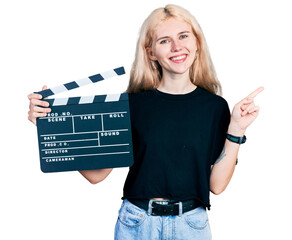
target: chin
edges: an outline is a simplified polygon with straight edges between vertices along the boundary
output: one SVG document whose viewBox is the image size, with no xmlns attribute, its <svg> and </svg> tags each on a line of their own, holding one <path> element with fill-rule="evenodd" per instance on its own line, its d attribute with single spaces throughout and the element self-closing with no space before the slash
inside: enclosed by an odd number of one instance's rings
<svg viewBox="0 0 292 240">
<path fill-rule="evenodd" d="M 184 67 L 185 68 L 180 68 L 172 69 L 172 72 L 178 74 L 184 74 L 188 71 L 189 71 L 190 68 Z"/>
<path fill-rule="evenodd" d="M 188 71 L 189 71 L 190 67 L 191 69 L 191 64 L 185 64 L 180 66 L 178 65 L 171 68 L 170 67 L 170 71 L 173 71 L 171 72 L 179 74 L 183 74 Z"/>
</svg>

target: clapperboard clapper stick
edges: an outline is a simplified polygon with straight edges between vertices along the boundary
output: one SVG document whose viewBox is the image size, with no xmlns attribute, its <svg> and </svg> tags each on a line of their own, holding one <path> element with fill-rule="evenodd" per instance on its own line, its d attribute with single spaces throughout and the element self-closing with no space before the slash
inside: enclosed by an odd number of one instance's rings
<svg viewBox="0 0 292 240">
<path fill-rule="evenodd" d="M 48 99 L 42 99 L 49 103 L 52 110 L 47 116 L 37 119 L 37 127 L 41 170 L 46 173 L 49 172 L 58 172 L 122 167 L 127 167 L 133 165 L 133 157 L 131 127 L 128 94 L 125 93 L 103 95 Z M 115 69 L 92 76 L 38 92 L 44 98 L 50 96 L 109 78 L 125 74 L 124 68 L 120 67 Z"/>
</svg>

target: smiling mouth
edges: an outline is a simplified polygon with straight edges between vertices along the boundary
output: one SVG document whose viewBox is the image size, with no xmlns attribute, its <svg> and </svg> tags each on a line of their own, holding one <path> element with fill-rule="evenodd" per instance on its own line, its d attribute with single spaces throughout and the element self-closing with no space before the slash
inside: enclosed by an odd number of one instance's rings
<svg viewBox="0 0 292 240">
<path fill-rule="evenodd" d="M 182 54 L 184 55 L 181 55 L 169 58 L 172 62 L 177 63 L 181 63 L 185 61 L 187 57 L 187 54 Z"/>
</svg>

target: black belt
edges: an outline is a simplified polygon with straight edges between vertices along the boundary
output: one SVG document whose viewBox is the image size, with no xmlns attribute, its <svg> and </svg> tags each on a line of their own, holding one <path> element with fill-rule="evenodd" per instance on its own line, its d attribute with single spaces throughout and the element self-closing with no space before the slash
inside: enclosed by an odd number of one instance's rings
<svg viewBox="0 0 292 240">
<path fill-rule="evenodd" d="M 154 200 L 150 205 L 150 211 L 151 215 L 158 216 L 160 216 L 179 215 L 179 206 L 181 201 L 182 209 L 182 213 L 192 210 L 202 205 L 203 204 L 196 200 L 176 201 L 178 200 L 164 200 L 162 201 L 158 200 Z M 149 201 L 151 200 L 143 200 L 129 199 L 127 200 L 138 207 L 143 209 L 148 212 L 149 206 Z M 162 202 L 166 204 L 159 203 Z"/>
</svg>

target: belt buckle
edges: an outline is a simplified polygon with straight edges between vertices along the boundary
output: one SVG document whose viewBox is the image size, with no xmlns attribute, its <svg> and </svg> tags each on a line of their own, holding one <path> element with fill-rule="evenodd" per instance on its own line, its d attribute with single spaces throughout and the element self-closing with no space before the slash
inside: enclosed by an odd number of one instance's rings
<svg viewBox="0 0 292 240">
<path fill-rule="evenodd" d="M 182 203 L 181 201 L 174 203 L 170 203 L 169 205 L 169 202 L 168 200 L 158 200 L 150 199 L 148 206 L 148 213 L 147 211 L 148 215 L 158 216 L 156 214 L 152 212 L 152 210 L 154 207 L 152 205 L 153 202 L 160 204 L 162 206 L 170 206 L 170 205 L 171 204 L 175 205 L 179 205 L 179 210 L 178 214 L 174 214 L 177 215 L 181 216 L 183 212 L 182 212 L 183 210 Z M 161 204 L 157 202 L 168 202 L 167 204 Z"/>
<path fill-rule="evenodd" d="M 158 204 L 160 204 L 156 202 L 167 202 L 167 200 L 157 200 L 151 199 L 149 200 L 148 209 L 148 215 L 157 216 L 156 214 L 152 212 L 152 211 L 154 207 L 152 206 L 153 202 Z M 166 206 L 166 204 L 164 205 L 165 204 L 161 204 L 159 205 Z"/>
<path fill-rule="evenodd" d="M 151 199 L 150 200 L 148 204 L 148 213 L 147 211 L 148 215 L 153 215 L 152 212 L 153 207 L 152 204 L 154 201 L 155 200 Z"/>
<path fill-rule="evenodd" d="M 183 207 L 182 203 L 183 205 L 182 201 L 178 201 L 180 202 L 174 203 L 175 205 L 179 205 L 179 210 L 178 214 L 180 217 L 183 213 Z"/>
</svg>

